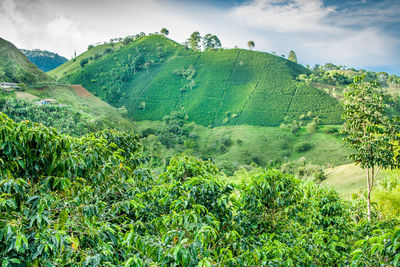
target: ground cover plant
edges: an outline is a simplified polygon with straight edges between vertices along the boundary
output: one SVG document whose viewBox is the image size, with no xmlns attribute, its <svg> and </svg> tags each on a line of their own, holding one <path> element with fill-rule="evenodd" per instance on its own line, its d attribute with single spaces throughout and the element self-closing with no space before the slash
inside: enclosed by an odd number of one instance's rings
<svg viewBox="0 0 400 267">
<path fill-rule="evenodd" d="M 352 203 L 342 200 L 335 191 L 320 187 L 311 181 L 300 180 L 275 170 L 263 170 L 247 177 L 250 182 L 235 185 L 219 180 L 217 167 L 211 162 L 183 155 L 171 159 L 168 168 L 159 175 L 154 175 L 151 170 L 144 168 L 142 155 L 138 154 L 140 146 L 137 136 L 125 132 L 105 131 L 81 137 L 61 136 L 56 129 L 28 122 L 15 122 L 1 113 L 0 134 L 0 214 L 0 260 L 3 266 L 25 265 L 72 266 L 128 266 L 169 265 L 192 266 L 233 265 L 239 266 L 258 265 L 351 265 L 376 264 L 397 265 L 399 258 L 400 232 L 397 221 L 367 222 L 364 209 L 357 209 L 357 202 Z"/>
</svg>

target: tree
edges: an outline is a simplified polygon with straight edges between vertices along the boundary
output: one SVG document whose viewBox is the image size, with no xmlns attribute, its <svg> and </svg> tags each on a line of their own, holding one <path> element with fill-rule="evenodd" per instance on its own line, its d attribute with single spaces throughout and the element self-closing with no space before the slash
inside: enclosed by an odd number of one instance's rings
<svg viewBox="0 0 400 267">
<path fill-rule="evenodd" d="M 133 40 L 133 38 L 128 36 L 123 39 L 123 44 L 126 45 L 130 44 Z"/>
<path fill-rule="evenodd" d="M 354 152 L 349 158 L 366 170 L 367 190 L 367 212 L 368 220 L 371 220 L 371 193 L 377 173 L 381 168 L 385 169 L 389 168 L 392 169 L 400 166 L 400 162 L 394 153 L 396 144 L 399 137 L 396 133 L 400 132 L 397 120 L 392 120 L 387 117 L 385 113 L 385 104 L 383 94 L 377 90 L 378 84 L 374 81 L 368 83 L 364 83 L 365 75 L 354 77 L 354 83 L 347 88 L 344 93 L 343 107 L 344 109 L 342 116 L 345 121 L 343 129 L 347 135 L 344 140 Z"/>
<path fill-rule="evenodd" d="M 169 32 L 169 30 L 165 28 L 163 28 L 160 30 L 161 34 L 163 34 L 165 37 L 168 36 Z"/>
<path fill-rule="evenodd" d="M 221 43 L 218 37 L 209 33 L 203 37 L 203 46 L 205 50 L 214 49 L 220 48 L 221 47 Z"/>
<path fill-rule="evenodd" d="M 83 58 L 80 62 L 80 66 L 83 68 L 87 63 L 88 65 L 88 60 L 86 57 L 84 60 Z"/>
<path fill-rule="evenodd" d="M 193 49 L 195 50 L 199 50 L 200 49 L 199 42 L 201 41 L 201 37 L 199 32 L 197 31 L 192 33 L 187 41 L 188 46 Z"/>
<path fill-rule="evenodd" d="M 296 53 L 292 50 L 289 52 L 288 59 L 289 60 L 295 63 L 298 63 Z"/>
<path fill-rule="evenodd" d="M 247 43 L 250 50 L 254 48 L 255 46 L 255 45 L 254 41 L 250 40 L 251 41 L 247 41 L 249 42 Z"/>
</svg>

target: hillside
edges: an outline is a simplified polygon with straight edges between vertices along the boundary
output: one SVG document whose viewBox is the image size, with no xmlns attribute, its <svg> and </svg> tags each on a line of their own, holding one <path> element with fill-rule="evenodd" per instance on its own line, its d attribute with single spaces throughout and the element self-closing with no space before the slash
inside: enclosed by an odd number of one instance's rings
<svg viewBox="0 0 400 267">
<path fill-rule="evenodd" d="M 60 132 L 78 136 L 93 132 L 111 128 L 123 130 L 134 131 L 134 123 L 124 117 L 125 111 L 121 109 L 117 109 L 109 105 L 86 91 L 84 95 L 75 86 L 63 85 L 38 85 L 27 87 L 25 92 L 17 91 L 10 93 L 4 93 L 0 89 L 0 111 L 6 114 L 15 121 L 24 121 L 26 120 L 57 128 Z M 55 105 L 49 104 L 39 104 L 40 99 L 53 99 L 57 101 Z"/>
<path fill-rule="evenodd" d="M 324 92 L 302 82 L 296 81 L 297 75 L 310 73 L 306 68 L 280 57 L 266 53 L 239 49 L 231 49 L 203 52 L 189 50 L 177 43 L 160 35 L 153 35 L 140 38 L 124 46 L 120 42 L 117 50 L 111 51 L 103 46 L 94 47 L 78 57 L 74 62 L 70 61 L 48 73 L 53 77 L 67 83 L 80 84 L 94 94 L 116 107 L 125 106 L 128 110 L 128 116 L 135 120 L 159 120 L 173 109 L 185 108 L 190 120 L 205 126 L 212 126 L 245 124 L 263 126 L 277 126 L 284 122 L 290 122 L 311 111 L 314 115 L 319 117 L 324 124 L 335 124 L 341 122 L 340 115 L 342 110 L 338 101 Z"/>
<path fill-rule="evenodd" d="M 30 62 L 28 58 L 11 43 L 1 38 L 0 39 L 0 81 L 12 82 L 17 83 L 34 84 L 38 82 L 46 82 L 51 81 L 51 78 L 37 68 L 34 64 Z"/>
<path fill-rule="evenodd" d="M 43 86 L 31 87 L 27 89 L 27 92 L 42 99 L 49 98 L 57 100 L 58 102 L 68 106 L 84 114 L 85 118 L 93 124 L 97 129 L 114 128 L 124 130 L 133 130 L 134 126 L 132 122 L 124 117 L 124 110 L 115 108 L 106 103 L 88 92 L 81 92 L 76 86 L 62 85 L 50 85 L 48 86 Z"/>
<path fill-rule="evenodd" d="M 49 51 L 46 51 L 38 49 L 30 50 L 20 49 L 21 52 L 28 57 L 29 60 L 33 63 L 41 70 L 45 72 L 47 72 L 59 66 L 68 61 L 68 59 L 57 54 Z"/>
</svg>

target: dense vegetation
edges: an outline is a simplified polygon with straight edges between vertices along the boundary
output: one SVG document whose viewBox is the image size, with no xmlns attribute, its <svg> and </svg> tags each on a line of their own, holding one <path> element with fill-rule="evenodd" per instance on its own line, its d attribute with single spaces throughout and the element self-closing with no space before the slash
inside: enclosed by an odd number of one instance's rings
<svg viewBox="0 0 400 267">
<path fill-rule="evenodd" d="M 190 49 L 160 35 L 141 36 L 129 42 L 123 42 L 92 47 L 85 53 L 76 58 L 76 62 L 69 62 L 48 73 L 53 77 L 65 82 L 82 84 L 85 88 L 109 103 L 117 107 L 126 106 L 129 117 L 135 120 L 160 120 L 174 109 L 185 108 L 190 120 L 205 126 L 212 126 L 244 124 L 266 126 L 277 126 L 285 122 L 291 122 L 310 112 L 319 117 L 322 124 L 336 124 L 341 122 L 341 108 L 339 102 L 324 92 L 296 79 L 298 75 L 310 73 L 307 69 L 293 62 L 271 54 L 240 49 L 218 49 L 218 43 L 203 53 L 189 43 Z M 213 39 L 212 34 L 206 38 Z M 198 41 L 197 35 L 192 38 Z"/>
<path fill-rule="evenodd" d="M 42 105 L 37 102 L 29 101 L 13 97 L 9 95 L 5 95 L 0 92 L 0 111 L 6 114 L 15 121 L 30 121 L 57 128 L 62 133 L 68 133 L 72 135 L 78 136 L 101 129 L 106 128 L 106 126 L 99 121 L 94 121 L 92 122 L 80 112 L 68 106 L 52 105 Z"/>
<path fill-rule="evenodd" d="M 59 66 L 68 61 L 68 59 L 57 54 L 49 51 L 45 51 L 38 49 L 30 50 L 20 49 L 21 52 L 28 57 L 29 60 L 33 63 L 41 70 L 45 72 L 47 72 Z"/>
<path fill-rule="evenodd" d="M 400 232 L 397 221 L 366 223 L 362 202 L 349 203 L 342 200 L 335 191 L 322 188 L 309 181 L 303 181 L 276 171 L 262 171 L 249 177 L 250 183 L 235 185 L 222 182 L 218 177 L 218 170 L 213 163 L 182 155 L 171 160 L 165 172 L 156 177 L 144 167 L 142 158 L 138 153 L 140 146 L 136 136 L 123 132 L 107 131 L 76 138 L 58 134 L 57 130 L 28 122 L 15 123 L 4 115 L 0 115 L 0 166 L 0 214 L 0 260 L 3 266 L 31 264 L 35 265 L 132 266 L 157 264 L 164 265 L 206 266 L 217 265 L 358 265 L 397 264 L 399 259 Z"/>
<path fill-rule="evenodd" d="M 0 81 L 19 83 L 30 84 L 34 84 L 38 82 L 47 82 L 52 79 L 38 69 L 34 64 L 30 62 L 26 56 L 21 52 L 12 44 L 5 40 L 0 38 Z"/>
</svg>

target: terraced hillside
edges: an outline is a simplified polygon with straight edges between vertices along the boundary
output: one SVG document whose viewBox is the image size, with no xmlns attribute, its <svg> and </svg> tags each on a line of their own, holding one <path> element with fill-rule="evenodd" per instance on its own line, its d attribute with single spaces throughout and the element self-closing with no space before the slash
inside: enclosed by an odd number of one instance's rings
<svg viewBox="0 0 400 267">
<path fill-rule="evenodd" d="M 28 58 L 11 43 L 1 38 L 0 39 L 0 81 L 19 83 L 33 84 L 39 82 L 47 82 L 51 80 L 51 78 L 37 68 L 34 64 L 30 62 Z"/>
<path fill-rule="evenodd" d="M 128 115 L 135 120 L 159 120 L 173 109 L 185 108 L 191 121 L 208 126 L 244 124 L 266 126 L 277 126 L 285 121 L 291 121 L 310 111 L 321 119 L 322 123 L 329 124 L 340 123 L 341 108 L 337 100 L 320 90 L 295 80 L 300 73 L 309 73 L 306 68 L 280 57 L 266 53 L 237 49 L 231 49 L 201 52 L 186 49 L 181 45 L 160 35 L 154 35 L 140 38 L 125 46 L 120 46 L 113 52 L 96 55 L 92 52 L 102 47 L 96 47 L 79 56 L 75 62 L 68 62 L 48 74 L 64 82 L 79 84 L 116 107 L 125 106 L 128 110 Z"/>
</svg>

